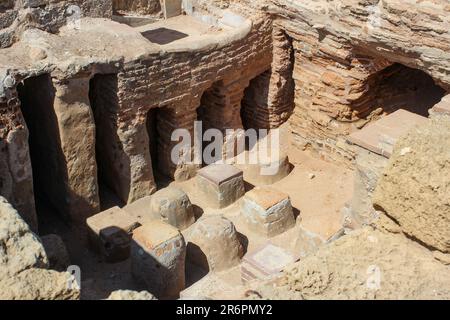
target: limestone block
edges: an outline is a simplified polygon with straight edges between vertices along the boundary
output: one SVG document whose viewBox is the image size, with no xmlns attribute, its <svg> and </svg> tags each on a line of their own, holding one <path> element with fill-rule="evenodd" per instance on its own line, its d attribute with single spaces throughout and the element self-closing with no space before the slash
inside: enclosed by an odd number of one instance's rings
<svg viewBox="0 0 450 320">
<path fill-rule="evenodd" d="M 230 165 L 222 164 L 212 164 L 198 171 L 197 182 L 199 190 L 203 195 L 209 206 L 213 208 L 224 208 L 234 203 L 245 194 L 243 175 L 242 171 Z"/>
<path fill-rule="evenodd" d="M 130 252 L 131 232 L 140 225 L 138 223 L 124 211 L 118 207 L 114 207 L 87 219 L 87 223 L 89 230 L 89 239 L 93 249 L 103 255 L 108 262 L 115 262 L 124 260 L 128 258 Z"/>
<path fill-rule="evenodd" d="M 450 117 L 442 116 L 429 121 L 424 125 L 411 130 L 408 134 L 399 139 L 389 163 L 378 183 L 373 196 L 373 201 L 375 208 L 383 212 L 400 226 L 402 232 L 430 247 L 445 253 L 450 253 L 450 199 L 450 138 Z"/>
<path fill-rule="evenodd" d="M 151 198 L 151 210 L 154 216 L 159 216 L 161 220 L 181 230 L 184 230 L 195 222 L 194 211 L 189 198 L 183 190 L 171 187 L 167 187 L 154 194 Z"/>
<path fill-rule="evenodd" d="M 52 270 L 48 270 L 36 268 L 31 268 L 11 277 L 0 280 L 0 300 L 78 300 L 80 297 L 80 291 L 78 287 L 72 285 L 72 279 L 70 273 L 66 272 L 59 272 Z"/>
<path fill-rule="evenodd" d="M 133 239 L 131 252 L 132 266 L 132 272 L 137 281 L 141 281 L 146 284 L 148 290 L 159 299 L 171 299 L 178 298 L 180 292 L 185 288 L 185 270 L 186 244 L 183 235 L 175 227 L 160 221 L 154 221 L 135 230 L 133 234 Z"/>
<path fill-rule="evenodd" d="M 43 247 L 37 236 L 31 232 L 30 228 L 23 220 L 18 213 L 4 198 L 0 196 L 0 280 L 4 278 L 10 278 L 14 275 L 31 268 L 48 268 L 48 260 Z"/>
<path fill-rule="evenodd" d="M 249 229 L 253 231 L 268 237 L 272 237 L 283 233 L 295 225 L 295 219 L 290 199 L 288 195 L 278 191 L 269 187 L 257 187 L 246 194 L 243 200 L 241 208 L 241 212 Z"/>
<path fill-rule="evenodd" d="M 186 238 L 188 243 L 187 258 L 191 263 L 201 267 L 206 270 L 215 271 L 222 271 L 235 266 L 239 263 L 243 253 L 243 248 L 241 244 L 235 227 L 233 223 L 224 217 L 220 216 L 209 216 L 199 219 L 186 233 Z"/>
</svg>

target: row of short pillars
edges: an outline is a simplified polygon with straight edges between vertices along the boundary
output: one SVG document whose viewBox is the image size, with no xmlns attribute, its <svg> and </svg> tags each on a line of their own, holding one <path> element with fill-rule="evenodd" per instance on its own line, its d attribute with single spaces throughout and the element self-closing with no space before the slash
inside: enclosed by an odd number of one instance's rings
<svg viewBox="0 0 450 320">
<path fill-rule="evenodd" d="M 245 253 L 236 229 L 231 221 L 220 215 L 205 215 L 195 222 L 194 209 L 187 194 L 178 188 L 168 187 L 122 208 L 115 207 L 91 217 L 87 221 L 91 246 L 109 262 L 115 262 L 127 259 L 131 256 L 132 272 L 137 281 L 144 284 L 152 294 L 161 299 L 169 299 L 178 298 L 179 294 L 185 287 L 185 268 L 186 260 L 208 271 L 223 271 L 238 265 Z M 281 234 L 295 225 L 295 220 L 289 196 L 268 187 L 257 187 L 245 194 L 243 172 L 231 165 L 212 165 L 202 169 L 198 172 L 196 184 L 210 208 L 225 208 L 241 199 L 241 213 L 250 230 L 266 237 L 271 237 Z"/>
</svg>

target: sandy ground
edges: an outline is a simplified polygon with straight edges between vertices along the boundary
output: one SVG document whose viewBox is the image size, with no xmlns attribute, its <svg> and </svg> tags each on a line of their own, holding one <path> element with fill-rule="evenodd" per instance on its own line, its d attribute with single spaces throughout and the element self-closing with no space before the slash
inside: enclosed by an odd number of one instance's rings
<svg viewBox="0 0 450 320">
<path fill-rule="evenodd" d="M 247 229 L 240 216 L 240 201 L 225 209 L 217 210 L 206 208 L 196 188 L 195 179 L 184 182 L 173 182 L 172 185 L 177 186 L 185 190 L 194 205 L 198 206 L 199 215 L 221 214 L 232 220 L 241 235 L 247 252 L 251 252 L 261 247 L 269 241 L 274 244 L 292 252 L 292 247 L 297 236 L 299 226 L 318 234 L 327 240 L 341 229 L 341 216 L 340 211 L 344 205 L 351 197 L 353 186 L 353 177 L 352 172 L 345 169 L 312 157 L 305 152 L 294 149 L 287 152 L 294 169 L 289 176 L 274 184 L 273 187 L 290 195 L 292 203 L 298 215 L 297 220 L 297 226 L 285 233 L 270 240 L 251 232 Z M 145 290 L 143 286 L 134 281 L 130 272 L 130 260 L 114 264 L 104 263 L 99 256 L 87 249 L 86 236 L 82 233 L 69 227 L 53 215 L 49 209 L 41 208 L 41 235 L 53 233 L 60 234 L 67 245 L 73 264 L 80 266 L 82 273 L 82 299 L 105 299 L 112 291 L 120 289 Z M 240 268 L 237 267 L 222 273 L 205 275 L 202 271 L 187 264 L 186 275 L 188 289 L 184 296 L 200 296 L 206 292 L 217 292 L 217 298 L 229 299 L 236 298 L 241 292 Z"/>
</svg>

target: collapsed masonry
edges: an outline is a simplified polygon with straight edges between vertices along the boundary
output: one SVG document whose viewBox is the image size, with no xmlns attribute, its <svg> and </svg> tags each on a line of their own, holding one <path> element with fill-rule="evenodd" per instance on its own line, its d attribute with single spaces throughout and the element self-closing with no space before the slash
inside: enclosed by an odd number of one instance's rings
<svg viewBox="0 0 450 320">
<path fill-rule="evenodd" d="M 290 174 L 288 155 L 282 154 L 279 175 L 273 178 L 257 175 L 262 164 L 253 168 L 208 167 L 171 160 L 171 153 L 177 142 L 170 138 L 174 130 L 182 128 L 193 134 L 195 121 L 202 121 L 204 129 L 272 129 L 288 125 L 294 147 L 310 151 L 319 157 L 356 170 L 355 194 L 345 211 L 344 228 L 353 229 L 369 224 L 380 213 L 373 209 L 371 197 L 397 138 L 408 129 L 412 118 L 422 123 L 429 114 L 445 114 L 450 88 L 450 39 L 447 2 L 419 3 L 409 6 L 399 0 L 369 1 L 305 1 L 298 3 L 282 0 L 241 1 L 169 0 L 34 1 L 16 0 L 0 4 L 0 192 L 18 211 L 33 231 L 38 233 L 45 218 L 42 213 L 50 209 L 75 226 L 88 230 L 91 246 L 108 261 L 130 260 L 140 266 L 133 273 L 157 298 L 176 297 L 185 288 L 184 264 L 199 264 L 206 270 L 227 269 L 237 266 L 244 253 L 241 238 L 231 220 L 206 217 L 198 218 L 188 196 L 181 190 L 164 187 L 171 181 L 196 180 L 206 207 L 221 209 L 242 201 L 245 224 L 258 234 L 268 237 L 288 232 L 295 224 L 295 215 L 288 196 L 264 187 L 246 194 L 248 181 L 270 185 Z M 214 249 L 203 240 L 213 236 L 221 245 Z M 157 282 L 144 271 L 161 275 Z M 161 232 L 148 235 L 149 225 Z M 252 266 L 265 274 L 264 266 Z"/>
</svg>

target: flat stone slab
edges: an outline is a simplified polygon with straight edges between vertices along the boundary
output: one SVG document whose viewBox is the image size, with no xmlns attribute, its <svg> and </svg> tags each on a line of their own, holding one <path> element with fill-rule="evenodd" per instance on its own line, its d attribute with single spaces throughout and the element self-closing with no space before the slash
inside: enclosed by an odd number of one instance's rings
<svg viewBox="0 0 450 320">
<path fill-rule="evenodd" d="M 197 174 L 202 177 L 215 184 L 219 186 L 228 181 L 240 176 L 243 176 L 243 172 L 237 168 L 231 165 L 223 164 L 213 164 L 199 170 Z"/>
<path fill-rule="evenodd" d="M 446 95 L 442 100 L 431 109 L 431 112 L 435 114 L 439 114 L 450 115 L 450 95 Z"/>
<path fill-rule="evenodd" d="M 427 118 L 405 110 L 401 109 L 371 124 L 359 131 L 352 133 L 347 139 L 348 142 L 362 147 L 370 151 L 381 155 L 389 159 L 392 154 L 394 146 L 399 137 L 405 134 L 415 126 L 425 124 L 428 120 Z"/>
<path fill-rule="evenodd" d="M 137 221 L 142 225 L 146 224 L 159 219 L 160 216 L 157 212 L 156 214 L 152 211 L 151 204 L 152 196 L 147 196 L 134 202 L 123 207 L 122 210 L 126 211 L 131 217 Z"/>
<path fill-rule="evenodd" d="M 87 219 L 87 225 L 89 229 L 89 239 L 94 250 L 102 254 L 108 262 L 115 262 L 124 260 L 129 257 L 131 236 L 132 231 L 141 225 L 138 222 L 126 212 L 118 207 L 114 207 L 110 209 L 102 212 Z"/>
<path fill-rule="evenodd" d="M 268 243 L 260 249 L 248 254 L 245 256 L 241 265 L 241 279 L 244 284 L 257 279 L 262 280 L 268 279 L 279 274 L 286 267 L 290 264 L 295 262 L 296 260 L 293 255 L 281 248 L 270 243 Z"/>
</svg>

